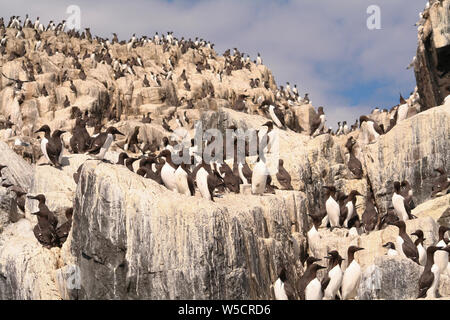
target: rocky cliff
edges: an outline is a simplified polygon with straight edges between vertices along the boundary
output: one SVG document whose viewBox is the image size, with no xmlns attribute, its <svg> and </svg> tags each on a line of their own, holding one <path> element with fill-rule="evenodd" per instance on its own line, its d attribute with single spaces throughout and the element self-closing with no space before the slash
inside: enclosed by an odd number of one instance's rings
<svg viewBox="0 0 450 320">
<path fill-rule="evenodd" d="M 391 226 L 356 235 L 345 228 L 329 229 L 324 224 L 319 230 L 320 241 L 312 245 L 306 239 L 312 224 L 309 214 L 323 213 L 325 197 L 322 187 L 332 185 L 347 194 L 354 189 L 361 193 L 355 204 L 359 218 L 366 208 L 367 196 L 372 191 L 380 217 L 392 209 L 393 182 L 407 180 L 412 186 L 416 218 L 407 222 L 407 233 L 420 229 L 425 233 L 425 247 L 437 242 L 439 225 L 449 226 L 450 194 L 431 195 L 438 168 L 450 169 L 450 100 L 445 101 L 446 41 L 439 35 L 447 20 L 442 18 L 448 8 L 444 2 L 433 3 L 425 20 L 426 37 L 419 41 L 416 75 L 421 101 L 420 113 L 410 115 L 373 141 L 367 140 L 367 122 L 345 134 L 337 135 L 324 131 L 317 136 L 311 134 L 318 128 L 318 113 L 308 101 L 279 90 L 269 69 L 260 63 L 216 53 L 210 44 L 174 44 L 172 39 L 162 43 L 144 40 L 119 43 L 56 30 L 40 32 L 43 47 L 36 49 L 36 32 L 30 27 L 23 28 L 23 36 L 17 37 L 15 28 L 0 28 L 1 35 L 8 39 L 2 50 L 0 94 L 0 163 L 9 166 L 0 172 L 5 181 L 30 195 L 45 194 L 47 207 L 64 223 L 66 209 L 73 208 L 72 228 L 63 247 L 44 248 L 33 233 L 38 202 L 26 197 L 23 211 L 19 207 L 19 199 L 9 186 L 0 186 L 0 299 L 274 299 L 273 285 L 279 266 L 285 266 L 289 280 L 296 284 L 304 272 L 303 259 L 307 254 L 322 258 L 331 250 L 337 250 L 345 259 L 349 245 L 365 247 L 356 257 L 363 271 L 356 299 L 416 299 L 418 291 L 418 279 L 424 268 L 407 259 L 387 257 L 383 243 L 394 241 L 398 231 Z M 225 192 L 213 202 L 196 195 L 189 197 L 169 190 L 151 179 L 147 179 L 116 163 L 121 152 L 141 157 L 141 152 L 130 152 L 129 139 L 136 126 L 140 127 L 137 139 L 139 148 L 155 143 L 159 146 L 164 138 L 174 139 L 173 130 L 181 126 L 192 136 L 195 125 L 201 123 L 204 129 L 217 128 L 223 131 L 231 126 L 246 129 L 260 129 L 271 117 L 259 108 L 265 99 L 282 107 L 286 128 L 278 130 L 280 155 L 292 179 L 293 190 L 283 190 L 275 174 L 271 180 L 278 189 L 263 196 Z M 106 154 L 106 162 L 98 161 L 85 154 L 74 154 L 70 142 L 77 112 L 84 114 L 90 136 L 97 124 L 115 125 L 126 137 L 115 141 Z M 66 131 L 62 138 L 64 150 L 60 168 L 47 165 L 34 132 L 43 124 Z M 354 153 L 362 165 L 362 177 L 356 177 L 348 168 L 349 154 L 346 145 L 350 136 L 355 139 Z M 450 297 L 450 275 L 442 274 L 439 291 L 444 298 Z M 391 113 L 383 112 L 368 117 L 388 126 Z M 142 121 L 150 111 L 151 121 Z M 250 85 L 257 78 L 261 85 Z"/>
<path fill-rule="evenodd" d="M 449 19 L 450 13 L 450 1 L 446 0 L 440 1 L 429 1 L 430 7 L 423 12 L 418 30 L 418 48 L 414 63 L 415 73 L 417 83 L 424 110 L 443 103 L 445 98 L 450 94 L 450 39 L 448 35 L 450 31 L 450 23 Z"/>
</svg>

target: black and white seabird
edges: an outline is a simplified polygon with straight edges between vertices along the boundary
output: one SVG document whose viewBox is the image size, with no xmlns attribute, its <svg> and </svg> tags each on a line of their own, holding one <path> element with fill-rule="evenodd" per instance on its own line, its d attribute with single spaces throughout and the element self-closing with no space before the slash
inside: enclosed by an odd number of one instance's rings
<svg viewBox="0 0 450 320">
<path fill-rule="evenodd" d="M 341 268 L 341 264 L 344 259 L 342 258 L 336 250 L 332 250 L 334 251 L 328 252 L 328 256 L 324 257 L 329 260 L 328 272 L 322 281 L 322 288 L 324 292 L 323 300 L 335 300 L 338 293 L 339 288 L 341 287 L 343 276 L 343 272 Z"/>
<path fill-rule="evenodd" d="M 388 242 L 382 246 L 388 249 L 386 255 L 391 256 L 398 256 L 398 252 L 395 247 L 394 243 L 390 242 Z"/>
<path fill-rule="evenodd" d="M 336 188 L 333 186 L 323 186 L 323 188 L 327 190 L 325 196 L 326 201 L 325 204 L 328 220 L 330 224 L 331 228 L 339 227 L 340 226 L 339 222 L 340 218 L 340 207 L 337 201 L 336 200 Z"/>
<path fill-rule="evenodd" d="M 434 256 L 437 251 L 443 251 L 440 247 L 433 246 L 429 246 L 426 251 L 427 251 L 427 259 L 425 267 L 423 272 L 419 279 L 419 291 L 418 298 L 437 298 L 437 291 L 439 287 L 440 275 L 441 273 L 439 267 L 434 260 Z M 445 252 L 450 251 L 448 246 L 447 248 L 448 251 L 444 251 Z"/>
<path fill-rule="evenodd" d="M 314 253 L 316 248 L 318 248 L 321 241 L 321 237 L 319 231 L 318 233 L 319 228 L 322 224 L 323 216 L 322 214 L 311 214 L 310 212 L 309 216 L 311 217 L 313 224 L 311 228 L 307 233 L 307 236 L 308 244 L 312 252 Z"/>
<path fill-rule="evenodd" d="M 435 180 L 432 187 L 432 197 L 434 197 L 447 194 L 450 187 L 450 180 L 447 176 L 447 175 L 446 171 L 444 167 L 441 167 L 434 170 L 435 171 L 439 173 L 439 175 Z"/>
<path fill-rule="evenodd" d="M 351 246 L 348 248 L 347 263 L 347 267 L 344 273 L 342 281 L 342 300 L 354 299 L 356 297 L 359 284 L 361 277 L 361 267 L 357 261 L 354 258 L 355 253 L 361 250 L 365 249 L 360 247 L 355 246 Z"/>
<path fill-rule="evenodd" d="M 114 127 L 110 127 L 104 132 L 100 133 L 96 136 L 92 138 L 91 142 L 91 146 L 87 152 L 89 154 L 94 155 L 96 159 L 104 160 L 105 155 L 115 138 L 115 134 L 124 135 L 124 134 Z"/>
<path fill-rule="evenodd" d="M 257 195 L 263 195 L 265 191 L 266 187 L 267 178 L 269 174 L 268 169 L 265 162 L 263 158 L 258 157 L 257 161 L 253 169 L 252 176 L 252 194 Z"/>
<path fill-rule="evenodd" d="M 400 255 L 401 256 L 408 258 L 419 264 L 419 253 L 416 247 L 411 239 L 406 232 L 406 225 L 404 221 L 397 221 L 389 224 L 396 226 L 399 230 L 399 234 L 396 241 L 397 243 L 396 248 Z"/>
<path fill-rule="evenodd" d="M 195 193 L 194 179 L 193 179 L 188 165 L 184 163 L 181 163 L 175 171 L 175 181 L 178 193 L 183 194 L 187 196 L 193 196 Z"/>
<path fill-rule="evenodd" d="M 161 151 L 157 158 L 165 157 L 165 163 L 162 168 L 161 171 L 161 177 L 163 182 L 166 187 L 167 188 L 172 191 L 177 192 L 177 186 L 176 182 L 175 173 L 177 166 L 173 163 L 172 159 L 172 155 L 170 151 L 166 149 Z"/>
<path fill-rule="evenodd" d="M 426 251 L 423 245 L 424 240 L 426 240 L 424 237 L 423 231 L 419 229 L 410 235 L 415 235 L 417 238 L 414 243 L 416 245 L 419 255 L 419 261 L 420 265 L 425 266 L 426 262 L 426 255 L 427 257 Z"/>
<path fill-rule="evenodd" d="M 56 229 L 58 221 L 55 215 L 48 208 L 45 203 L 45 195 L 40 194 L 36 196 L 28 196 L 29 199 L 38 200 L 39 202 L 39 211 L 31 214 L 37 216 L 38 221 L 37 225 L 33 229 L 34 234 L 38 241 L 47 248 L 50 248 L 55 246 L 59 246 L 59 241 L 56 233 Z"/>
<path fill-rule="evenodd" d="M 354 190 L 352 190 L 349 195 L 348 195 L 344 201 L 342 206 L 340 208 L 340 213 L 339 224 L 347 228 L 349 227 L 349 222 L 356 214 L 356 210 L 355 206 L 356 200 L 356 196 L 362 196 L 358 191 Z"/>
<path fill-rule="evenodd" d="M 196 184 L 203 198 L 214 201 L 214 190 L 218 187 L 223 185 L 223 180 L 217 172 L 212 170 L 210 164 L 205 163 L 203 159 L 202 161 L 193 171 L 193 177 L 195 177 Z"/>
<path fill-rule="evenodd" d="M 350 171 L 354 175 L 356 179 L 361 179 L 363 175 L 363 171 L 361 162 L 359 160 L 355 155 L 353 151 L 353 147 L 358 142 L 352 136 L 348 138 L 346 145 L 346 147 L 349 153 L 349 156 L 348 167 Z"/>
<path fill-rule="evenodd" d="M 411 209 L 409 204 L 409 200 L 405 199 L 401 194 L 401 185 L 399 181 L 395 181 L 394 184 L 394 192 L 392 198 L 392 202 L 395 212 L 401 221 L 407 221 L 409 218 L 411 214 Z"/>
<path fill-rule="evenodd" d="M 56 167 L 61 167 L 61 160 L 63 151 L 63 147 L 61 139 L 61 135 L 66 131 L 58 130 L 54 131 L 51 136 L 51 131 L 49 125 L 44 125 L 38 130 L 34 133 L 44 132 L 44 136 L 41 141 L 41 149 L 46 159 Z"/>
<path fill-rule="evenodd" d="M 439 250 L 434 255 L 434 260 L 435 262 L 438 266 L 441 274 L 447 273 L 447 269 L 449 265 L 449 253 L 445 251 Z M 435 246 L 441 248 L 445 248 L 449 243 L 448 239 L 445 238 L 445 233 L 450 230 L 450 228 L 449 228 L 445 226 L 440 226 L 438 232 L 439 239 Z"/>
<path fill-rule="evenodd" d="M 373 192 L 369 191 L 369 192 L 366 197 L 366 206 L 362 216 L 362 222 L 365 232 L 369 232 L 374 231 L 376 227 L 378 222 L 378 216 L 379 218 L 377 206 L 376 208 L 375 203 Z"/>
<path fill-rule="evenodd" d="M 275 299 L 278 300 L 295 300 L 295 294 L 294 289 L 291 285 L 287 280 L 286 272 L 285 268 L 281 267 L 283 268 L 279 268 L 278 275 L 278 277 L 274 284 L 274 289 Z"/>
<path fill-rule="evenodd" d="M 322 300 L 323 296 L 323 292 L 321 283 L 317 277 L 317 271 L 321 269 L 325 269 L 326 267 L 319 265 L 313 262 L 306 270 L 300 279 L 298 284 L 300 299 L 303 300 Z"/>
<path fill-rule="evenodd" d="M 60 226 L 56 229 L 56 234 L 58 238 L 59 245 L 62 245 L 66 240 L 70 231 L 72 224 L 73 208 L 70 208 L 66 209 L 65 214 L 67 221 Z"/>
</svg>

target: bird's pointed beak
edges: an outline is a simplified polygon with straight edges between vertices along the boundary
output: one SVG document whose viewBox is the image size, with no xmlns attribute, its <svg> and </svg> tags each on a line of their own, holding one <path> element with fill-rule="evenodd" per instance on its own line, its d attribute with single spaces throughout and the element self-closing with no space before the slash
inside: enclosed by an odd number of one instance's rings
<svg viewBox="0 0 450 320">
<path fill-rule="evenodd" d="M 324 269 L 327 267 L 319 265 L 317 269 L 320 270 L 320 269 Z"/>
</svg>

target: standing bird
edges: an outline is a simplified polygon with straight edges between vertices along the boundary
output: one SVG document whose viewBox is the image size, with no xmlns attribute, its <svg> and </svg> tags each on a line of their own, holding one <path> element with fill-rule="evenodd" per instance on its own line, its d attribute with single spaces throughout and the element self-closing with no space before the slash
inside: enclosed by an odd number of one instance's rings
<svg viewBox="0 0 450 320">
<path fill-rule="evenodd" d="M 72 131 L 72 136 L 69 143 L 73 153 L 85 153 L 88 147 L 90 140 L 90 136 L 86 128 L 86 120 L 82 119 L 80 115 L 79 117 L 76 118 L 76 122 L 74 127 Z"/>
<path fill-rule="evenodd" d="M 348 249 L 348 256 L 347 254 L 348 265 L 344 273 L 342 281 L 342 300 L 354 299 L 356 296 L 360 281 L 361 277 L 361 268 L 358 262 L 354 258 L 355 253 L 361 250 L 365 249 L 360 247 L 354 246 L 350 246 Z"/>
<path fill-rule="evenodd" d="M 38 208 L 41 213 L 41 214 L 38 218 L 38 224 L 40 220 L 43 220 L 40 218 L 45 218 L 52 227 L 56 229 L 56 228 L 58 224 L 58 220 L 54 213 L 50 211 L 46 204 L 46 199 L 44 195 L 43 194 L 39 194 L 35 196 L 28 196 L 28 198 L 34 200 L 38 200 L 39 202 Z"/>
<path fill-rule="evenodd" d="M 440 275 L 440 271 L 439 266 L 435 263 L 434 258 L 435 253 L 443 249 L 435 246 L 429 246 L 427 249 L 427 261 L 423 272 L 419 279 L 419 291 L 418 298 L 426 298 L 424 297 L 432 298 L 436 298 L 439 285 Z M 447 254 L 450 251 L 448 246 L 446 249 Z"/>
<path fill-rule="evenodd" d="M 446 273 L 449 262 L 449 253 L 445 251 L 440 250 L 434 254 L 434 260 L 435 262 L 439 268 L 441 274 Z M 437 244 L 435 244 L 435 246 L 441 248 L 445 248 L 449 243 L 448 239 L 445 238 L 445 233 L 450 230 L 450 228 L 444 226 L 440 226 L 438 231 L 439 237 Z"/>
<path fill-rule="evenodd" d="M 340 208 L 340 216 L 339 221 L 340 225 L 345 226 L 343 227 L 349 228 L 349 222 L 356 214 L 355 204 L 356 202 L 356 196 L 362 196 L 358 191 L 354 190 L 352 190 L 349 195 L 348 195 L 344 201 L 342 206 Z"/>
<path fill-rule="evenodd" d="M 373 192 L 369 191 L 369 192 L 366 197 L 366 205 L 365 210 L 362 216 L 362 223 L 364 227 L 365 232 L 369 232 L 374 231 L 378 223 L 379 214 L 378 216 L 378 210 L 375 205 L 374 200 Z"/>
<path fill-rule="evenodd" d="M 187 164 L 183 163 L 181 163 L 175 171 L 175 181 L 178 193 L 183 194 L 187 196 L 194 196 L 195 192 L 194 180 L 193 179 L 190 171 Z"/>
<path fill-rule="evenodd" d="M 450 187 L 450 179 L 447 178 L 447 174 L 445 169 L 443 167 L 433 170 L 439 173 L 439 175 L 435 180 L 432 187 L 432 197 L 435 197 L 439 195 L 445 195 L 448 191 Z"/>
<path fill-rule="evenodd" d="M 282 159 L 279 159 L 279 164 L 278 171 L 276 175 L 276 177 L 283 189 L 288 190 L 293 190 L 293 188 L 291 182 L 291 176 L 283 166 L 284 162 Z"/>
<path fill-rule="evenodd" d="M 96 159 L 103 161 L 106 153 L 115 139 L 115 134 L 125 135 L 114 127 L 109 127 L 106 131 L 98 134 L 94 137 L 90 137 L 92 138 L 91 142 L 91 146 L 87 152 L 87 154 L 94 155 Z"/>
<path fill-rule="evenodd" d="M 41 141 L 41 149 L 46 159 L 56 167 L 59 168 L 61 167 L 61 162 L 63 150 L 63 144 L 62 146 L 61 135 L 66 131 L 58 130 L 54 131 L 51 136 L 51 131 L 49 125 L 44 125 L 38 130 L 34 133 L 44 132 L 44 136 Z"/>
<path fill-rule="evenodd" d="M 203 160 L 193 171 L 193 175 L 195 178 L 197 186 L 203 198 L 214 201 L 214 190 L 218 187 L 223 186 L 223 181 L 220 176 L 215 170 L 211 170 L 211 166 L 207 164 Z"/>
<path fill-rule="evenodd" d="M 177 192 L 177 187 L 175 175 L 175 171 L 177 168 L 175 164 L 173 163 L 172 158 L 171 152 L 166 149 L 161 151 L 161 153 L 156 157 L 159 158 L 164 157 L 165 159 L 165 163 L 162 168 L 161 171 L 161 177 L 163 182 L 167 189 L 171 190 L 172 191 Z"/>
<path fill-rule="evenodd" d="M 406 232 L 406 225 L 404 221 L 396 221 L 389 224 L 396 226 L 399 230 L 399 234 L 396 241 L 397 243 L 396 248 L 400 255 L 401 256 L 408 258 L 419 264 L 419 253 L 416 246 L 414 244 L 411 239 Z"/>
<path fill-rule="evenodd" d="M 332 250 L 334 251 L 328 252 L 328 256 L 324 257 L 329 260 L 328 272 L 322 281 L 322 288 L 324 292 L 324 300 L 335 300 L 338 293 L 339 288 L 341 287 L 343 276 L 343 272 L 341 268 L 341 264 L 344 259 L 342 258 L 336 250 Z"/>
<path fill-rule="evenodd" d="M 328 220 L 332 229 L 336 227 L 339 227 L 340 211 L 340 207 L 336 200 L 336 188 L 333 186 L 323 186 L 327 191 L 325 196 L 326 200 L 325 204 Z"/>
<path fill-rule="evenodd" d="M 321 283 L 317 277 L 317 271 L 321 269 L 325 269 L 325 267 L 317 264 L 313 262 L 306 270 L 302 276 L 299 281 L 299 294 L 301 300 L 322 300 L 323 296 L 323 292 Z"/>
<path fill-rule="evenodd" d="M 395 212 L 401 221 L 406 221 L 408 220 L 410 215 L 411 215 L 411 210 L 409 205 L 409 201 L 406 200 L 401 194 L 400 188 L 401 186 L 400 182 L 396 181 L 394 183 L 394 192 L 392 197 L 392 201 Z"/>
<path fill-rule="evenodd" d="M 413 192 L 411 187 L 408 181 L 407 180 L 403 180 L 401 183 L 401 191 L 400 189 L 401 194 L 405 199 L 408 205 L 411 210 L 415 208 L 415 205 L 412 196 L 413 196 Z M 413 218 L 413 217 L 414 216 L 410 215 L 410 219 Z"/>
<path fill-rule="evenodd" d="M 394 243 L 390 242 L 388 242 L 382 246 L 388 249 L 388 250 L 386 254 L 389 256 L 398 256 L 398 253 L 395 247 Z"/>
<path fill-rule="evenodd" d="M 57 234 L 59 244 L 62 245 L 66 240 L 70 231 L 72 224 L 73 208 L 70 208 L 66 209 L 65 214 L 67 221 L 59 227 L 56 230 L 56 236 Z"/>
<path fill-rule="evenodd" d="M 416 245 L 419 255 L 419 261 L 420 265 L 425 266 L 427 257 L 426 251 L 423 245 L 424 240 L 426 240 L 424 237 L 423 231 L 419 229 L 420 230 L 417 230 L 413 233 L 410 235 L 415 235 L 417 238 L 414 243 Z"/>
<path fill-rule="evenodd" d="M 307 242 L 312 252 L 314 253 L 316 248 L 319 246 L 321 239 L 320 232 L 319 234 L 318 230 L 322 222 L 323 216 L 320 214 L 307 214 L 311 217 L 313 224 L 311 228 L 307 233 L 307 238 L 308 242 Z"/>
<path fill-rule="evenodd" d="M 253 169 L 252 176 L 252 194 L 257 195 L 263 195 L 265 191 L 268 173 L 268 169 L 264 160 L 259 157 L 258 156 L 257 162 L 255 165 Z"/>
<path fill-rule="evenodd" d="M 353 151 L 353 147 L 358 142 L 352 137 L 354 136 L 350 136 L 347 141 L 346 145 L 345 145 L 349 153 L 349 156 L 348 167 L 350 171 L 354 175 L 356 179 L 361 179 L 363 175 L 363 171 L 361 162 L 359 160 L 355 155 Z"/>
<path fill-rule="evenodd" d="M 294 288 L 288 283 L 286 275 L 286 271 L 285 268 L 280 268 L 278 272 L 278 278 L 275 282 L 274 285 L 274 289 L 275 299 L 278 300 L 294 300 L 295 298 Z"/>
</svg>

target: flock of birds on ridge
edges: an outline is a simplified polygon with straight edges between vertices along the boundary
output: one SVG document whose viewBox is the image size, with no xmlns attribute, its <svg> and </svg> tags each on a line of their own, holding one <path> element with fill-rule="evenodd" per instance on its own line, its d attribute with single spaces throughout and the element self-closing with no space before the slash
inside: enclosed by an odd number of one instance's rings
<svg viewBox="0 0 450 320">
<path fill-rule="evenodd" d="M 138 141 L 139 126 L 127 137 L 125 151 L 143 154 L 139 157 L 132 157 L 126 152 L 120 153 L 117 165 L 123 165 L 137 174 L 155 181 L 173 191 L 193 197 L 197 188 L 201 196 L 212 201 L 226 191 L 240 193 L 240 185 L 251 185 L 252 194 L 274 193 L 276 188 L 267 172 L 264 155 L 259 157 L 252 170 L 245 160 L 238 161 L 235 153 L 232 169 L 226 162 L 206 163 L 197 153 L 198 148 L 193 138 L 190 145 L 177 150 L 167 138 L 140 146 Z M 396 245 L 390 242 L 384 245 L 388 250 L 388 255 L 400 255 L 426 267 L 420 281 L 419 297 L 436 296 L 440 273 L 448 272 L 449 252 L 448 239 L 444 235 L 450 229 L 440 226 L 438 243 L 425 249 L 423 245 L 424 238 L 421 229 L 413 233 L 417 238 L 414 243 L 406 232 L 405 221 L 416 218 L 410 213 L 414 206 L 411 187 L 407 181 L 395 181 L 392 199 L 393 208 L 381 217 L 374 202 L 373 194 L 369 193 L 366 198 L 366 207 L 360 221 L 355 209 L 356 197 L 363 196 L 354 189 L 347 195 L 332 186 L 324 186 L 325 198 L 324 211 L 309 215 L 314 223 L 307 235 L 309 246 L 320 239 L 318 228 L 324 225 L 330 228 L 348 228 L 350 234 L 360 234 L 382 229 L 386 225 L 398 226 L 399 233 Z M 304 299 L 354 299 L 362 270 L 353 255 L 364 248 L 349 246 L 347 256 L 348 266 L 344 273 L 340 264 L 344 260 L 335 249 L 325 258 L 329 260 L 326 276 L 320 282 L 316 272 L 324 267 L 317 264 L 320 259 L 306 255 L 302 259 L 307 268 L 297 285 L 292 286 L 287 279 L 285 269 L 280 267 L 279 276 L 274 285 L 275 297 L 279 299 L 290 299 L 297 297 Z M 116 127 L 110 126 L 103 132 L 102 116 L 109 121 L 119 121 L 123 109 L 115 105 L 106 116 L 84 113 L 76 106 L 72 107 L 71 117 L 76 120 L 70 143 L 72 153 L 83 153 L 92 155 L 92 160 L 108 161 L 104 157 L 117 135 L 123 135 Z M 262 96 L 248 101 L 249 95 L 238 95 L 232 106 L 234 110 L 250 113 L 249 103 L 253 103 L 270 119 L 256 132 L 258 140 L 266 139 L 262 154 L 270 153 L 271 137 L 275 125 L 279 129 L 303 132 L 298 123 L 285 121 L 286 114 L 292 105 L 311 103 L 307 94 L 301 99 L 296 84 L 292 90 L 288 82 L 286 87 L 277 88 L 274 93 L 275 101 L 265 100 Z M 137 54 L 125 62 L 112 57 L 109 48 L 119 42 L 115 34 L 113 40 L 92 37 L 87 27 L 85 33 L 71 30 L 66 33 L 71 37 L 86 39 L 101 45 L 101 49 L 95 52 L 76 52 L 70 47 L 65 47 L 64 55 L 73 57 L 73 65 L 82 81 L 87 78 L 79 59 L 88 59 L 111 66 L 116 80 L 127 75 L 136 76 L 135 67 L 143 67 L 143 61 Z M 38 220 L 34 233 L 38 241 L 47 248 L 62 246 L 71 228 L 73 209 L 66 210 L 67 221 L 59 226 L 57 216 L 47 208 L 45 194 L 27 197 L 39 201 L 39 211 L 34 213 Z M 216 59 L 212 52 L 214 45 L 201 39 L 189 40 L 174 38 L 172 31 L 164 35 L 138 39 L 134 36 L 127 42 L 120 42 L 131 53 L 134 48 L 151 43 L 163 46 L 164 53 L 174 46 L 180 48 L 182 55 L 192 49 L 202 57 L 202 61 L 196 64 L 198 74 L 211 69 L 207 59 Z M 44 50 L 49 57 L 57 53 L 40 37 L 43 32 L 53 32 L 56 36 L 65 31 L 65 20 L 57 25 L 51 20 L 46 28 L 38 19 L 33 23 L 27 15 L 23 25 L 17 16 L 12 16 L 6 28 L 2 17 L 0 21 L 0 52 L 2 56 L 6 53 L 7 36 L 5 28 L 16 29 L 15 39 L 25 39 L 24 27 L 34 30 L 34 51 Z M 389 110 L 374 109 L 373 114 L 387 112 L 390 118 L 390 126 L 385 128 L 366 116 L 359 117 L 359 128 L 367 121 L 366 130 L 373 141 L 410 115 L 407 111 L 420 100 L 416 90 L 408 101 L 401 97 L 400 104 Z M 50 165 L 60 169 L 64 147 L 60 137 L 66 131 L 56 130 L 52 133 L 49 125 L 44 125 L 34 133 L 42 132 L 41 150 Z M 12 53 L 8 60 L 22 59 L 22 67 L 29 79 L 23 80 L 6 78 L 14 83 L 14 98 L 21 104 L 24 100 L 22 83 L 35 81 L 34 75 L 43 73 L 41 67 L 31 64 L 23 54 Z M 229 49 L 224 54 L 225 64 L 221 70 L 213 70 L 219 80 L 236 70 L 253 68 L 249 57 L 235 49 L 232 55 Z M 319 107 L 316 118 L 312 120 L 310 135 L 315 136 L 322 134 L 346 135 L 358 128 L 358 120 L 349 128 L 346 122 L 340 123 L 337 132 L 325 128 L 325 116 L 323 107 Z M 158 75 L 151 72 L 150 81 L 145 74 L 142 87 L 161 86 L 163 81 L 172 81 L 175 76 L 174 69 L 177 62 L 177 56 L 171 56 Z M 350 155 L 348 167 L 357 180 L 362 178 L 362 165 L 352 151 L 357 140 L 350 136 L 345 144 Z M 450 184 L 445 168 L 437 168 L 438 175 L 435 179 L 432 196 L 447 194 Z M 24 212 L 27 193 L 2 177 L 2 185 L 16 194 L 17 206 Z M 163 120 L 163 128 L 170 133 L 174 130 L 167 123 L 174 118 L 180 128 L 191 123 L 185 111 L 182 116 L 174 112 Z M 293 190 L 290 177 L 281 159 L 276 177 L 283 190 Z M 271 91 L 269 79 L 251 79 L 251 88 L 262 87 Z M 172 160 L 174 153 L 192 158 L 191 164 L 176 165 Z M 77 93 L 73 82 L 65 72 L 56 78 L 59 84 L 69 81 L 71 90 Z M 186 91 L 191 89 L 185 69 L 179 77 L 183 80 Z M 14 124 L 9 119 L 1 124 L 2 128 L 12 131 Z M 77 184 L 82 170 L 82 164 L 73 176 Z M 152 123 L 149 113 L 142 118 L 142 123 Z M 193 100 L 186 100 L 188 109 L 194 107 Z M 91 136 L 86 129 L 87 125 L 95 128 Z M 206 47 L 211 50 L 207 57 L 201 49 Z M 139 160 L 139 167 L 135 172 L 132 164 Z M 261 65 L 262 61 L 259 54 L 254 64 Z M 40 94 L 48 95 L 47 88 L 43 86 Z M 214 98 L 214 88 L 209 88 L 209 96 Z M 2 171 L 9 168 L 5 165 L 0 165 L 0 178 Z M 67 97 L 63 107 L 70 107 L 70 102 Z M 214 141 L 203 141 L 205 147 Z M 251 156 L 246 143 L 246 156 Z M 238 140 L 234 137 L 235 151 Z M 235 125 L 228 128 L 236 131 Z"/>
</svg>

